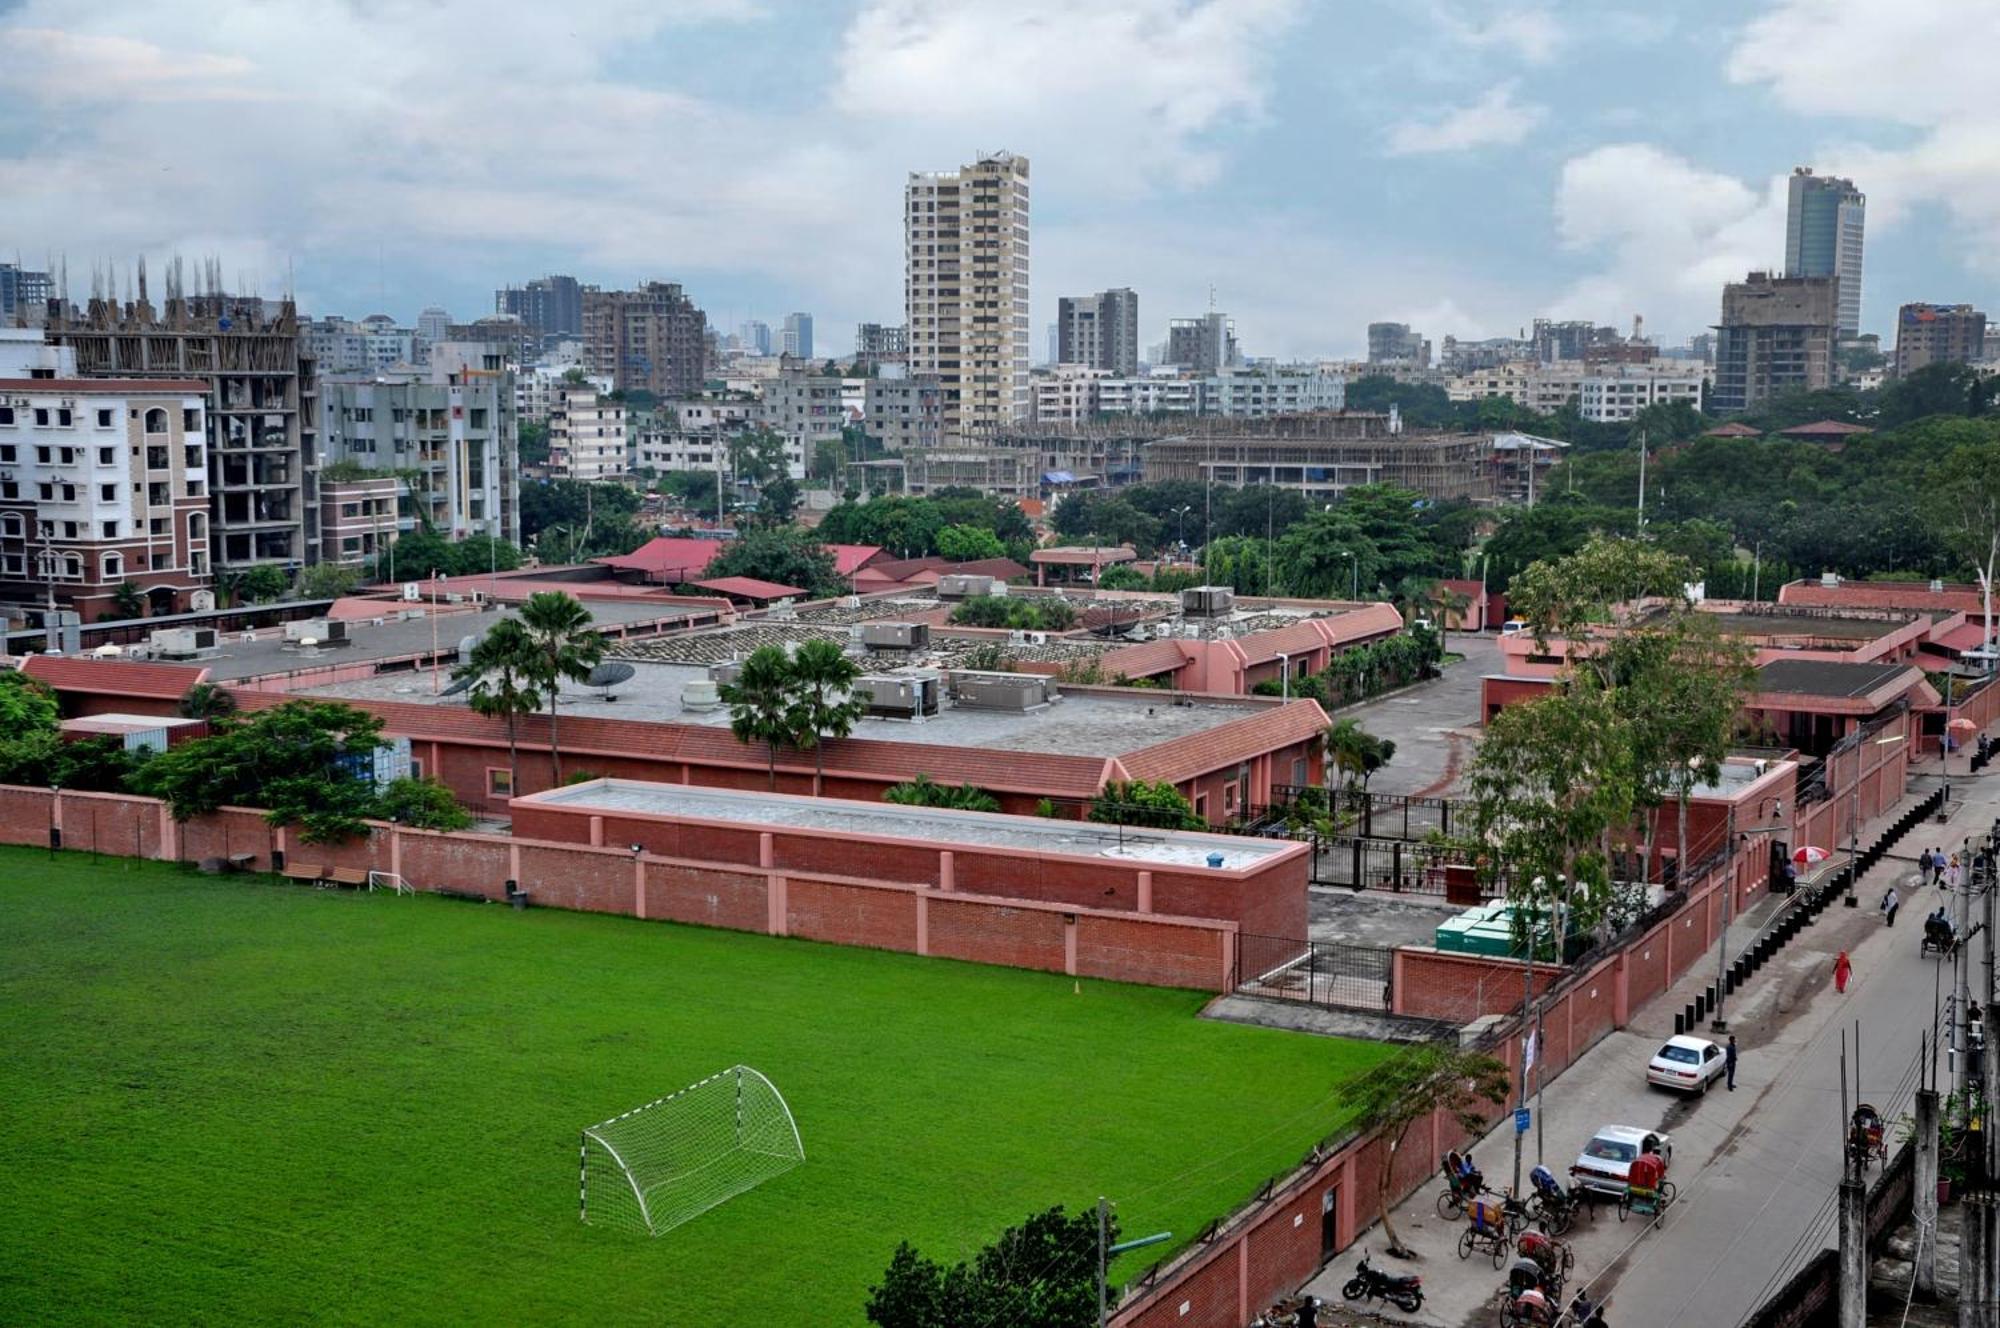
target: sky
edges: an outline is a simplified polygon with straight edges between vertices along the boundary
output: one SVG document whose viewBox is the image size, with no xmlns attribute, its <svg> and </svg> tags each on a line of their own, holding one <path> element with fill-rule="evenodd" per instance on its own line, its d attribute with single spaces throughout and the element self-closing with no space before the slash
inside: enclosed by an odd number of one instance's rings
<svg viewBox="0 0 2000 1328">
<path fill-rule="evenodd" d="M 519 4 L 509 0 L 0 0 L 0 256 L 66 264 L 73 299 L 114 269 L 122 292 L 136 259 L 217 258 L 232 288 L 297 298 L 310 314 L 414 316 L 435 303 L 462 320 L 491 312 L 494 287 L 557 271 L 606 286 L 679 280 L 720 329 L 810 311 L 821 353 L 846 353 L 857 321 L 902 321 L 901 200 L 908 171 L 951 169 L 997 148 L 1028 156 L 1032 170 L 1034 354 L 1061 296 L 1126 285 L 1139 292 L 1143 344 L 1162 339 L 1167 318 L 1227 310 L 1247 354 L 1298 357 L 1359 354 L 1369 320 L 1409 321 L 1435 340 L 1515 334 L 1535 317 L 1592 318 L 1678 343 L 1716 318 L 1723 281 L 1782 263 L 1785 178 L 1795 164 L 1852 177 L 1869 198 L 1862 323 L 1888 340 L 1897 303 L 1967 301 L 2000 315 L 2000 103 L 1984 75 L 2000 39 L 2000 0 L 1576 0 L 670 0 Z"/>
</svg>

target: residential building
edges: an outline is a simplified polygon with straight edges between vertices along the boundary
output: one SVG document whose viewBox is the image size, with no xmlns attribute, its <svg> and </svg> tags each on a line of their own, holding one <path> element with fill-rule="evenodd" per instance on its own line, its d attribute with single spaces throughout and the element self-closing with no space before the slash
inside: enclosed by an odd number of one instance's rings
<svg viewBox="0 0 2000 1328">
<path fill-rule="evenodd" d="M 1800 166 L 1790 176 L 1786 231 L 1785 277 L 1838 277 L 1836 334 L 1850 337 L 1858 332 L 1862 283 L 1866 198 L 1849 179 L 1815 175 L 1810 167 Z"/>
<path fill-rule="evenodd" d="M 441 356 L 428 369 L 330 377 L 319 386 L 321 462 L 329 467 L 344 463 L 405 480 L 413 516 L 449 540 L 484 534 L 518 542 L 518 456 L 512 375 L 506 372 L 461 367 Z M 333 560 L 341 561 L 358 550 L 334 549 Z M 361 531 L 346 531 L 340 538 L 360 538 Z"/>
<path fill-rule="evenodd" d="M 0 263 L 0 326 L 38 326 L 46 312 L 48 303 L 55 295 L 55 287 L 49 273 L 25 269 L 17 264 Z"/>
<path fill-rule="evenodd" d="M 452 324 L 447 327 L 444 343 L 482 346 L 492 348 L 490 352 L 482 352 L 482 359 L 495 352 L 504 363 L 501 367 L 515 367 L 536 361 L 540 356 L 543 338 L 535 328 L 515 315 L 494 315 L 479 318 L 468 324 Z"/>
<path fill-rule="evenodd" d="M 1505 363 L 1532 357 L 1534 353 L 1534 345 L 1529 339 L 1500 337 L 1477 341 L 1462 341 L 1447 335 L 1442 344 L 1441 367 L 1449 373 L 1462 374 L 1493 368 Z"/>
<path fill-rule="evenodd" d="M 727 463 L 727 440 L 755 426 L 760 405 L 755 395 L 734 393 L 664 402 L 642 420 L 635 419 L 630 426 L 633 469 L 658 473 L 717 470 Z"/>
<path fill-rule="evenodd" d="M 1109 370 L 1080 363 L 1061 363 L 1033 375 L 1034 406 L 1033 417 L 1037 424 L 1084 422 L 1101 413 L 1100 384 L 1113 377 Z"/>
<path fill-rule="evenodd" d="M 1968 304 L 1948 305 L 1914 303 L 1902 305 L 1898 313 L 1894 360 L 1895 375 L 1902 377 L 1932 363 L 1973 363 L 1986 357 L 1986 316 Z"/>
<path fill-rule="evenodd" d="M 749 320 L 742 323 L 739 328 L 738 337 L 742 350 L 746 353 L 762 356 L 772 355 L 774 344 L 771 329 L 768 324 L 757 320 Z"/>
<path fill-rule="evenodd" d="M 1545 364 L 1561 361 L 1582 361 L 1593 347 L 1609 345 L 1620 340 L 1615 328 L 1596 325 L 1586 320 L 1563 321 L 1536 319 L 1532 324 L 1530 338 L 1532 358 Z"/>
<path fill-rule="evenodd" d="M 301 325 L 300 337 L 304 354 L 315 361 L 319 375 L 367 373 L 415 364 L 417 333 L 398 327 L 387 315 L 373 315 L 357 323 L 335 316 L 307 321 Z"/>
<path fill-rule="evenodd" d="M 1796 388 L 1819 389 L 1831 385 L 1840 280 L 1837 276 L 1774 277 L 1764 272 L 1751 272 L 1744 282 L 1726 284 L 1717 332 L 1715 374 L 1708 405 L 1715 411 L 1743 411 L 1759 405 L 1775 394 Z"/>
<path fill-rule="evenodd" d="M 84 378 L 198 380 L 206 381 L 207 486 L 210 499 L 210 563 L 217 573 L 270 564 L 293 570 L 317 561 L 317 497 L 309 468 L 317 455 L 316 365 L 302 350 L 294 305 L 215 293 L 183 295 L 178 269 L 169 276 L 167 299 L 156 311 L 141 279 L 139 299 L 122 304 L 97 297 L 83 310 L 63 308 L 52 310 L 44 330 L 50 342 L 73 349 L 77 371 Z"/>
<path fill-rule="evenodd" d="M 700 390 L 708 363 L 706 314 L 692 303 L 678 283 L 652 281 L 630 291 L 607 291 L 585 286 L 582 296 L 587 369 L 594 374 L 611 376 L 618 391 L 644 391 L 656 397 L 685 396 Z"/>
<path fill-rule="evenodd" d="M 1238 362 L 1239 352 L 1233 322 L 1224 313 L 1211 312 L 1198 318 L 1171 320 L 1166 345 L 1166 362 L 1186 371 L 1203 375 L 1220 373 L 1225 368 Z"/>
<path fill-rule="evenodd" d="M 129 616 L 114 601 L 128 582 L 157 614 L 193 608 L 193 596 L 210 584 L 209 476 L 206 415 L 210 382 L 204 378 L 82 377 L 74 347 L 45 344 L 39 331 L 0 329 L 0 598 L 76 611 L 85 621 Z"/>
<path fill-rule="evenodd" d="M 1656 360 L 1644 363 L 1612 363 L 1592 366 L 1579 383 L 1579 411 L 1584 419 L 1600 423 L 1615 423 L 1629 420 L 1649 406 L 1682 401 L 1699 410 L 1705 375 L 1701 367 L 1684 361 Z"/>
<path fill-rule="evenodd" d="M 448 311 L 438 306 L 428 306 L 418 316 L 415 326 L 416 337 L 423 343 L 432 344 L 445 340 L 452 321 Z"/>
<path fill-rule="evenodd" d="M 879 441 L 884 448 L 894 453 L 936 446 L 941 438 L 941 389 L 934 379 L 885 374 L 864 379 L 860 422 L 867 435 Z"/>
<path fill-rule="evenodd" d="M 1030 192 L 1028 158 L 999 151 L 953 172 L 911 174 L 905 189 L 905 299 L 911 373 L 937 379 L 941 390 L 942 428 L 950 435 L 982 434 L 1026 419 L 1029 411 Z"/>
<path fill-rule="evenodd" d="M 589 375 L 573 365 L 544 363 L 528 367 L 513 377 L 517 418 L 520 422 L 546 424 L 559 404 L 561 390 L 571 383 L 574 374 L 574 384 L 589 387 L 607 398 L 614 390 L 609 375 Z"/>
<path fill-rule="evenodd" d="M 1062 297 L 1058 303 L 1056 363 L 1100 369 L 1114 375 L 1130 377 L 1138 372 L 1139 359 L 1137 295 L 1128 288 L 1117 288 L 1082 297 Z"/>
<path fill-rule="evenodd" d="M 843 402 L 843 379 L 821 374 L 793 371 L 782 374 L 764 385 L 762 402 L 755 416 L 758 426 L 779 434 L 784 440 L 787 461 L 792 479 L 803 480 L 821 442 L 840 442 L 848 418 Z"/>
<path fill-rule="evenodd" d="M 495 293 L 495 315 L 516 317 L 533 329 L 538 338 L 563 335 L 576 336 L 583 332 L 583 289 L 574 277 L 563 275 L 548 275 L 527 282 L 524 286 L 503 288 Z"/>
<path fill-rule="evenodd" d="M 810 313 L 796 312 L 786 315 L 783 324 L 781 346 L 781 354 L 800 359 L 814 358 L 813 321 Z"/>
<path fill-rule="evenodd" d="M 1369 364 L 1398 363 L 1413 363 L 1423 367 L 1429 365 L 1432 350 L 1431 343 L 1405 323 L 1375 322 L 1367 326 L 1368 360 Z"/>
<path fill-rule="evenodd" d="M 857 326 L 854 353 L 857 368 L 865 369 L 887 363 L 902 363 L 907 361 L 909 348 L 908 330 L 905 326 L 862 323 Z"/>
<path fill-rule="evenodd" d="M 1182 480 L 1237 486 L 1271 484 L 1298 490 L 1311 502 L 1336 502 L 1349 487 L 1385 483 L 1413 489 L 1432 499 L 1486 501 L 1493 493 L 1493 440 L 1486 434 L 1416 434 L 1400 432 L 1392 416 L 1361 413 L 1324 413 L 1257 420 L 1215 421 L 1154 440 L 1144 450 L 1143 473 L 1146 483 Z"/>
<path fill-rule="evenodd" d="M 1128 378 L 1103 379 L 1097 386 L 1099 414 L 1106 416 L 1197 415 L 1202 412 L 1202 380 L 1191 377 L 1162 373 Z"/>
<path fill-rule="evenodd" d="M 549 470 L 553 477 L 589 481 L 623 478 L 630 464 L 626 405 L 601 388 L 602 376 L 596 381 L 576 382 L 560 378 L 553 386 L 548 417 Z"/>
<path fill-rule="evenodd" d="M 321 561 L 356 568 L 370 567 L 405 532 L 415 527 L 415 519 L 400 514 L 401 499 L 411 491 L 405 481 L 395 475 L 372 475 L 356 478 L 323 478 L 319 488 Z"/>
<path fill-rule="evenodd" d="M 1553 413 L 1581 395 L 1583 382 L 1594 370 L 1577 361 L 1561 361 L 1544 364 L 1530 358 L 1506 362 L 1474 372 L 1459 375 L 1446 383 L 1447 394 L 1452 401 L 1475 401 L 1492 397 L 1505 397 L 1520 405 L 1544 414 Z"/>
<path fill-rule="evenodd" d="M 1260 365 L 1232 368 L 1201 380 L 1201 412 L 1206 415 L 1234 419 L 1306 414 L 1345 408 L 1345 376 L 1310 365 Z"/>
</svg>

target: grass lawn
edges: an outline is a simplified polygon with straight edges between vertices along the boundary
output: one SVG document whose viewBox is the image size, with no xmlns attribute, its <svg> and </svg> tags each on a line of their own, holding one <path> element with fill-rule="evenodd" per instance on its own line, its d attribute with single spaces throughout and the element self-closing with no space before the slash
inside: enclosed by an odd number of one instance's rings
<svg viewBox="0 0 2000 1328">
<path fill-rule="evenodd" d="M 1388 1049 L 1197 1020 L 1202 995 L 1056 976 L 627 919 L 308 889 L 263 878 L 212 879 L 157 865 L 0 847 L 0 1322 L 713 1323 L 852 1324 L 899 1237 L 957 1258 L 1036 1209 L 1112 1196 L 1129 1231 L 1192 1234 L 1343 1121 L 1341 1088 Z M 578 1223 L 576 1171 L 579 1128 L 739 1062 L 763 1070 L 788 1098 L 807 1148 L 803 1165 L 656 1240 Z M 1147 1250 L 1116 1271 L 1134 1276 L 1161 1251 Z"/>
</svg>

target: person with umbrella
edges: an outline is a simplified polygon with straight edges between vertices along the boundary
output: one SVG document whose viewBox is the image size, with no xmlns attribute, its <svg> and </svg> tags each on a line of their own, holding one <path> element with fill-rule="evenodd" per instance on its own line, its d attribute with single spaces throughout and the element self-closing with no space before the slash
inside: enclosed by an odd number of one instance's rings
<svg viewBox="0 0 2000 1328">
<path fill-rule="evenodd" d="M 1962 735 L 1976 732 L 1980 726 L 1974 721 L 1964 717 L 1958 717 L 1947 722 L 1942 755 L 1943 759 L 1948 763 L 1949 754 L 1963 745 L 1962 739 L 1955 740 L 1953 735 Z"/>
</svg>

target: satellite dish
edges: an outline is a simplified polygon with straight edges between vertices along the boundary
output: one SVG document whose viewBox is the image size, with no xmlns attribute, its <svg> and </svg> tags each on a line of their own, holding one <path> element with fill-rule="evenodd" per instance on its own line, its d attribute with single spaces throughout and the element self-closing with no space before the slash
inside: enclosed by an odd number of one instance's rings
<svg viewBox="0 0 2000 1328">
<path fill-rule="evenodd" d="M 467 691 L 474 685 L 475 679 L 469 676 L 455 680 L 439 694 L 443 696 L 450 696 L 459 694 Z"/>
<path fill-rule="evenodd" d="M 634 666 L 623 661 L 608 661 L 593 668 L 586 681 L 588 686 L 603 690 L 605 700 L 613 700 L 610 689 L 631 679 L 636 673 Z"/>
<path fill-rule="evenodd" d="M 108 644 L 95 649 L 92 653 L 96 658 L 105 659 L 114 659 L 124 654 L 121 648 L 114 644 Z"/>
</svg>

